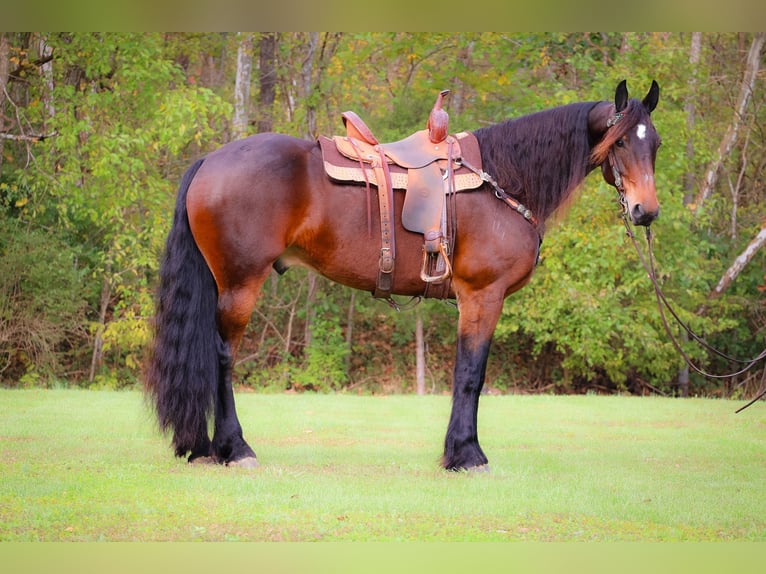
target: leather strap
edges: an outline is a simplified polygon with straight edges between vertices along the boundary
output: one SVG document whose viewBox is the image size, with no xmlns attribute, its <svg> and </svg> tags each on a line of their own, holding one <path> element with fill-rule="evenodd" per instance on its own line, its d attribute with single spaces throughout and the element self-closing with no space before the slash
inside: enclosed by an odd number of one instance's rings
<svg viewBox="0 0 766 574">
<path fill-rule="evenodd" d="M 441 227 L 443 234 L 442 242 L 446 242 L 445 249 L 436 258 L 434 274 L 440 276 L 449 265 L 450 272 L 446 279 L 438 283 L 426 282 L 423 296 L 427 298 L 448 299 L 452 281 L 452 274 L 451 270 L 457 229 L 457 221 L 455 205 L 455 195 L 456 191 L 454 178 L 453 161 L 454 155 L 452 143 L 453 138 L 448 138 L 448 159 L 447 168 L 443 184 L 445 196 L 442 212 Z"/>
<path fill-rule="evenodd" d="M 393 191 L 390 174 L 384 151 L 380 148 L 376 148 L 380 157 L 375 159 L 373 166 L 378 184 L 378 194 L 380 213 L 381 237 L 381 248 L 379 262 L 379 269 L 376 287 L 373 296 L 379 298 L 389 298 L 393 289 L 393 277 L 395 258 L 395 240 L 393 222 Z"/>
</svg>

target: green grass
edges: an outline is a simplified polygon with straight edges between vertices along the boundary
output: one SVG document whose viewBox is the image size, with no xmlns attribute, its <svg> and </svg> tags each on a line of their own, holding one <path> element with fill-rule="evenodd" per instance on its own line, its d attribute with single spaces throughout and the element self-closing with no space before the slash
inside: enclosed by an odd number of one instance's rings
<svg viewBox="0 0 766 574">
<path fill-rule="evenodd" d="M 491 465 L 491 473 L 448 473 L 439 469 L 438 461 L 450 406 L 449 396 L 237 395 L 241 424 L 262 465 L 258 470 L 191 466 L 173 457 L 167 439 L 158 434 L 140 393 L 61 390 L 0 391 L 0 541 L 138 540 L 365 541 L 413 540 L 428 541 L 766 541 L 766 489 L 762 488 L 766 457 L 766 410 L 762 402 L 735 416 L 739 403 L 715 400 L 580 396 L 485 396 L 480 407 L 480 436 Z"/>
</svg>

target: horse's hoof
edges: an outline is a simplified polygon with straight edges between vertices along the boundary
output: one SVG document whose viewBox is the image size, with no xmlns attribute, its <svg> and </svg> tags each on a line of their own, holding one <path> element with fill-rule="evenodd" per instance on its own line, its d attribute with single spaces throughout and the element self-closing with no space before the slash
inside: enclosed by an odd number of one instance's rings
<svg viewBox="0 0 766 574">
<path fill-rule="evenodd" d="M 247 457 L 233 461 L 226 462 L 226 466 L 230 466 L 244 468 L 256 468 L 260 466 L 260 464 L 256 458 L 257 457 Z"/>
<path fill-rule="evenodd" d="M 467 472 L 474 473 L 489 473 L 490 471 L 490 465 L 488 464 L 484 464 L 477 466 L 471 467 L 467 469 L 466 468 Z"/>
<path fill-rule="evenodd" d="M 217 461 L 213 457 L 209 456 L 199 456 L 188 461 L 188 464 L 199 465 L 210 465 L 217 464 Z"/>
</svg>

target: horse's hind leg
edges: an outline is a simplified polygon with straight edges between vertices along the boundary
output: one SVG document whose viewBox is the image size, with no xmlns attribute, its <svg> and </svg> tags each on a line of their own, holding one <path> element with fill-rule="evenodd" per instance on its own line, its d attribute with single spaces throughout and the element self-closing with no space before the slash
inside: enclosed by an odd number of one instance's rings
<svg viewBox="0 0 766 574">
<path fill-rule="evenodd" d="M 214 432 L 211 449 L 213 458 L 218 462 L 229 465 L 233 464 L 252 467 L 258 465 L 255 453 L 245 440 L 236 410 L 232 384 L 233 369 L 236 352 L 256 301 L 260 288 L 268 273 L 264 273 L 264 278 L 252 281 L 247 286 L 224 290 L 219 294 L 218 311 L 218 324 L 221 337 L 219 344 L 219 358 L 221 365 L 215 412 Z"/>
</svg>

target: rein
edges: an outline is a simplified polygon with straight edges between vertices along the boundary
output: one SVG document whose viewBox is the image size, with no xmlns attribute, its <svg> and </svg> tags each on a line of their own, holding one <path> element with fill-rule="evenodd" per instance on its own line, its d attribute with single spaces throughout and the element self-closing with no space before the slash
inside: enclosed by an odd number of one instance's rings
<svg viewBox="0 0 766 574">
<path fill-rule="evenodd" d="M 650 227 L 646 226 L 646 234 L 648 262 L 640 248 L 628 221 L 624 206 L 625 201 L 622 193 L 620 193 L 620 202 L 623 206 L 622 218 L 628 236 L 631 240 L 640 260 L 652 283 L 663 326 L 674 347 L 690 368 L 704 377 L 718 379 L 728 379 L 745 373 L 766 357 L 766 348 L 754 359 L 746 360 L 736 359 L 714 348 L 695 333 L 687 324 L 682 321 L 663 293 L 656 276 L 653 251 L 653 234 Z M 730 374 L 718 375 L 710 373 L 698 367 L 683 349 L 671 329 L 665 313 L 666 308 L 677 322 L 691 338 L 704 348 L 727 360 L 745 365 L 739 370 Z M 766 395 L 766 387 L 754 399 L 736 411 L 738 413 L 755 403 Z M 766 379 L 766 368 L 761 383 L 762 388 Z"/>
</svg>

